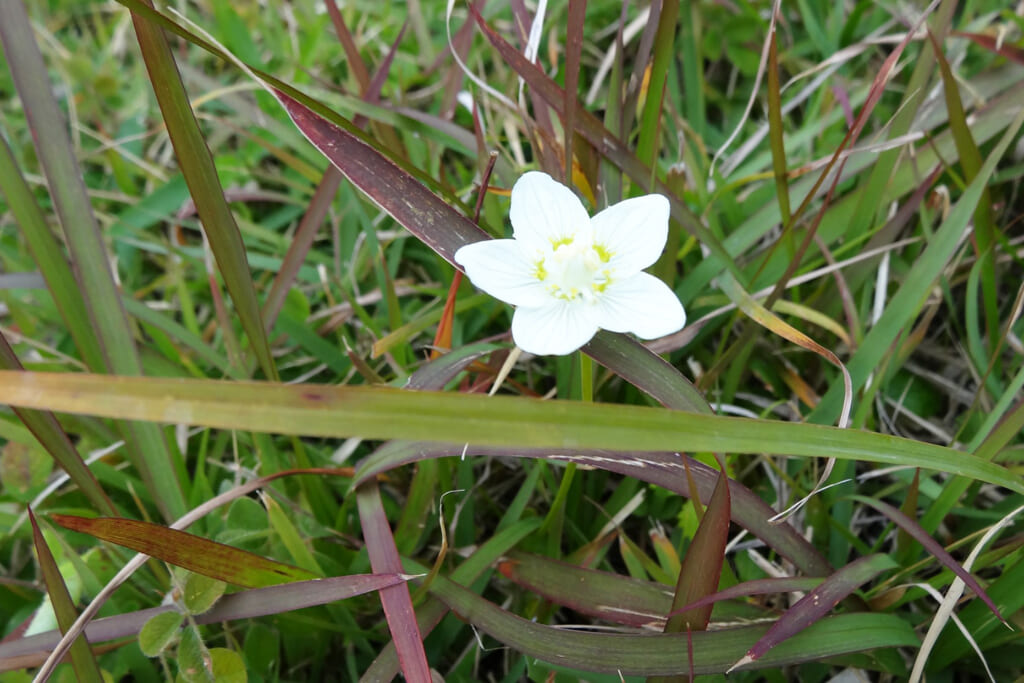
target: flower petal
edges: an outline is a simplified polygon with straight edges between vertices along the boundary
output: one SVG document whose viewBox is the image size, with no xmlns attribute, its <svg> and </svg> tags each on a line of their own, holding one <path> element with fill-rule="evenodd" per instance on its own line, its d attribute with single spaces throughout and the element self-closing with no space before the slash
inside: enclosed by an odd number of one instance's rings
<svg viewBox="0 0 1024 683">
<path fill-rule="evenodd" d="M 593 321 L 593 307 L 579 302 L 573 303 L 554 299 L 549 305 L 533 308 L 520 307 L 516 309 L 512 323 L 512 334 L 517 345 L 525 351 L 539 355 L 565 355 L 571 353 L 590 340 L 599 328 Z"/>
<path fill-rule="evenodd" d="M 614 283 L 607 288 L 596 301 L 597 323 L 602 329 L 617 332 L 632 332 L 644 339 L 653 339 L 675 332 L 684 326 L 686 319 L 685 312 L 679 300 L 669 287 L 659 279 L 647 273 L 641 272 L 629 278 Z"/>
<path fill-rule="evenodd" d="M 589 233 L 590 220 L 586 210 L 575 194 L 567 187 L 555 181 L 547 174 L 540 172 L 528 172 L 519 178 L 512 189 L 510 215 L 515 239 L 523 243 L 527 253 L 532 254 L 535 250 L 550 251 L 552 242 Z"/>
<path fill-rule="evenodd" d="M 455 251 L 454 260 L 464 267 L 467 275 L 475 286 L 498 299 L 517 306 L 541 306 L 552 299 L 541 282 L 534 274 L 535 267 L 529 262 L 516 240 L 502 239 L 498 240 L 486 240 L 466 245 Z"/>
<path fill-rule="evenodd" d="M 664 196 L 654 194 L 625 200 L 603 210 L 591 219 L 595 243 L 613 255 L 609 265 L 621 276 L 627 276 L 645 269 L 657 261 L 665 246 L 668 232 L 669 202 Z"/>
</svg>

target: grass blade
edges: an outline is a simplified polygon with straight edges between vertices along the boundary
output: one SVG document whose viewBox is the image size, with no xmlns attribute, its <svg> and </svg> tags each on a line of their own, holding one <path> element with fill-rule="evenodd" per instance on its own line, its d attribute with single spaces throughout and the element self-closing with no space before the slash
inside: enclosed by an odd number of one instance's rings
<svg viewBox="0 0 1024 683">
<path fill-rule="evenodd" d="M 396 467 L 426 458 L 461 456 L 465 447 L 467 454 L 476 455 L 571 460 L 583 465 L 598 467 L 657 485 L 682 496 L 690 496 L 690 489 L 682 471 L 683 465 L 678 454 L 645 452 L 641 454 L 615 451 L 604 449 L 591 451 L 561 448 L 554 455 L 551 449 L 526 448 L 522 446 L 494 447 L 451 445 L 433 443 L 392 441 L 378 449 L 373 455 L 361 462 L 353 482 L 358 483 Z M 819 552 L 790 525 L 770 522 L 775 512 L 750 490 L 738 482 L 730 481 L 731 514 L 733 521 L 758 537 L 806 574 L 817 576 L 830 574 L 832 569 Z M 718 479 L 717 470 L 690 458 L 688 464 L 702 501 L 710 501 Z"/>
<path fill-rule="evenodd" d="M 197 123 L 163 29 L 133 12 L 132 18 L 138 40 L 167 129 L 192 198 L 236 311 L 263 372 L 268 379 L 277 379 L 277 373 L 264 327 L 259 304 L 251 277 L 244 243 L 227 202 L 211 155 Z"/>
<path fill-rule="evenodd" d="M 0 389 L 8 405 L 134 420 L 163 421 L 262 432 L 316 436 L 443 441 L 449 443 L 523 447 L 586 448 L 631 451 L 771 453 L 815 458 L 825 451 L 838 458 L 933 469 L 966 476 L 1024 493 L 1024 483 L 1007 469 L 948 448 L 887 435 L 808 424 L 705 415 L 627 405 L 589 404 L 496 396 L 482 400 L 479 396 L 450 393 L 410 392 L 383 387 L 294 385 L 254 382 L 237 382 L 0 371 Z"/>
<path fill-rule="evenodd" d="M 53 609 L 62 632 L 66 632 L 75 622 L 77 615 L 73 601 L 52 554 L 30 509 L 29 514 L 35 546 L 40 568 Z M 70 656 L 77 681 L 88 683 L 101 683 L 103 678 L 85 634 L 80 634 L 70 648 Z"/>
<path fill-rule="evenodd" d="M 106 369 L 120 375 L 141 375 L 141 366 L 131 331 L 112 274 L 104 245 L 60 111 L 49 87 L 49 78 L 22 2 L 0 2 L 0 35 L 24 110 L 36 135 L 37 149 L 72 258 L 88 315 L 101 346 Z M 131 460 L 152 492 L 165 518 L 177 518 L 186 510 L 184 496 L 173 465 L 174 460 L 163 435 L 153 424 L 122 424 L 121 428 Z"/>
<path fill-rule="evenodd" d="M 51 519 L 65 528 L 94 536 L 206 576 L 248 588 L 256 588 L 317 578 L 316 574 L 239 549 L 185 532 L 146 522 L 121 518 L 88 518 L 54 514 Z"/>
<path fill-rule="evenodd" d="M 380 590 L 380 598 L 393 639 L 402 671 L 407 681 L 419 683 L 429 683 L 432 679 L 409 590 L 407 584 L 400 584 Z M 367 482 L 359 486 L 356 493 L 360 519 L 371 565 L 377 573 L 402 572 L 402 566 L 380 496 L 376 482 Z"/>
<path fill-rule="evenodd" d="M 82 294 L 64 253 L 53 234 L 28 185 L 19 171 L 6 139 L 0 134 L 0 189 L 6 197 L 7 204 L 25 238 L 36 264 L 46 281 L 47 287 L 87 367 L 96 372 L 103 371 L 106 366 L 100 346 L 91 326 Z"/>
<path fill-rule="evenodd" d="M 575 632 L 543 625 L 515 616 L 448 580 L 437 577 L 430 590 L 463 618 L 501 642 L 529 656 L 582 670 L 647 676 L 685 674 L 691 671 L 697 674 L 723 673 L 767 631 L 765 626 L 751 626 L 685 635 L 667 634 L 618 634 Z M 910 626 L 897 617 L 879 614 L 847 614 L 824 619 L 777 646 L 756 662 L 752 668 L 777 667 L 792 663 L 878 648 L 916 645 L 919 641 Z M 687 638 L 692 638 L 694 658 L 691 663 L 687 655 Z"/>
<path fill-rule="evenodd" d="M 897 566 L 892 559 L 884 555 L 872 555 L 854 561 L 834 573 L 795 604 L 749 649 L 745 655 L 729 668 L 729 671 L 749 665 L 758 661 L 767 653 L 778 647 L 784 641 L 813 624 L 817 623 L 843 599 L 864 583 L 869 581 L 882 572 Z"/>
</svg>

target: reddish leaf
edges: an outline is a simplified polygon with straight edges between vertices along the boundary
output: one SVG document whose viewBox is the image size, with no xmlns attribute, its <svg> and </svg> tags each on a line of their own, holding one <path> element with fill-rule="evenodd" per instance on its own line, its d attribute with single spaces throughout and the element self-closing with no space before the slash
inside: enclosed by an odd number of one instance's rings
<svg viewBox="0 0 1024 683">
<path fill-rule="evenodd" d="M 675 590 L 672 608 L 675 613 L 669 619 L 665 628 L 665 633 L 675 633 L 705 630 L 710 620 L 712 605 L 692 607 L 683 611 L 678 610 L 700 598 L 715 593 L 718 588 L 728 535 L 731 505 L 728 478 L 720 472 L 713 494 L 684 559 Z"/>
<path fill-rule="evenodd" d="M 780 643 L 821 620 L 843 599 L 849 595 L 857 588 L 882 572 L 898 565 L 886 555 L 871 555 L 857 560 L 838 570 L 790 608 L 757 642 L 746 654 L 731 667 L 730 671 L 756 661 Z"/>
<path fill-rule="evenodd" d="M 52 514 L 51 519 L 63 527 L 123 546 L 197 573 L 248 588 L 262 587 L 318 578 L 315 574 L 293 566 L 267 559 L 258 555 L 185 532 L 146 522 L 120 518 L 88 518 L 66 515 Z"/>
<path fill-rule="evenodd" d="M 753 580 L 741 583 L 703 597 L 690 604 L 683 606 L 680 610 L 686 610 L 713 604 L 725 600 L 756 595 L 763 595 L 797 591 L 802 592 L 812 590 L 821 584 L 822 578 L 800 577 L 784 577 Z"/>
<path fill-rule="evenodd" d="M 1005 41 L 998 41 L 994 36 L 978 33 L 954 31 L 950 35 L 969 39 L 980 46 L 1019 64 L 1024 64 L 1024 49 Z"/>
<path fill-rule="evenodd" d="M 404 583 L 380 590 L 380 597 L 387 621 L 397 652 L 402 671 L 407 681 L 415 683 L 431 683 L 431 676 L 408 586 Z M 385 513 L 376 482 L 361 483 L 357 489 L 357 504 L 364 537 L 372 568 L 378 573 L 401 573 L 403 569 L 400 557 Z"/>
<path fill-rule="evenodd" d="M 1000 621 L 1006 623 L 995 604 L 973 576 L 968 572 L 936 541 L 928 534 L 920 524 L 899 510 L 881 501 L 858 495 L 851 498 L 875 509 L 885 515 L 904 531 L 917 541 L 944 566 L 956 574 L 989 608 Z"/>
</svg>

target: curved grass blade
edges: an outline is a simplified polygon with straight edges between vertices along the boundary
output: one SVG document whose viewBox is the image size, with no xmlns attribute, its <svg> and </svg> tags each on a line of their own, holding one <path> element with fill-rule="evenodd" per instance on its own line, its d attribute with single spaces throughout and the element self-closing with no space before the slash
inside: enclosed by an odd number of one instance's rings
<svg viewBox="0 0 1024 683">
<path fill-rule="evenodd" d="M 52 514 L 53 521 L 68 529 L 88 534 L 206 576 L 247 588 L 255 588 L 318 578 L 315 574 L 293 566 L 267 559 L 259 555 L 216 542 L 185 532 L 146 522 L 121 518 L 86 518 L 68 515 Z"/>
<path fill-rule="evenodd" d="M 482 343 L 465 346 L 447 353 L 433 360 L 426 362 L 411 375 L 403 388 L 410 390 L 441 390 L 445 385 L 473 363 L 493 351 L 502 348 L 496 345 Z"/>
<path fill-rule="evenodd" d="M 697 413 L 712 414 L 711 408 L 699 390 L 682 375 L 679 370 L 637 341 L 625 335 L 601 331 L 582 348 L 591 357 L 658 401 L 665 407 Z"/>
<path fill-rule="evenodd" d="M 737 658 L 765 634 L 767 627 L 761 625 L 689 634 L 620 634 L 576 632 L 535 623 L 512 614 L 449 580 L 438 577 L 429 589 L 464 619 L 506 645 L 529 656 L 553 663 L 583 670 L 646 676 L 685 674 L 691 671 L 697 674 L 724 673 Z M 824 619 L 769 651 L 749 668 L 770 668 L 879 648 L 914 646 L 919 642 L 910 625 L 899 617 L 881 614 L 845 614 Z M 694 657 L 692 663 L 687 655 L 687 638 L 692 639 Z"/>
<path fill-rule="evenodd" d="M 805 592 L 815 589 L 822 583 L 822 579 L 817 577 L 787 577 L 783 578 L 772 578 L 747 581 L 703 597 L 682 608 L 687 609 L 716 604 L 720 601 L 749 596 L 775 594 L 790 592 Z"/>
<path fill-rule="evenodd" d="M 707 415 L 628 405 L 592 404 L 501 396 L 482 398 L 469 394 L 404 391 L 385 387 L 298 385 L 267 383 L 0 371 L 0 394 L 8 405 L 135 420 L 167 422 L 296 435 L 444 441 L 450 443 L 565 449 L 589 448 L 628 451 L 771 453 L 814 458 L 826 453 L 837 458 L 932 469 L 975 478 L 1024 494 L 1022 478 L 999 465 L 967 457 L 953 449 L 893 436 L 810 424 Z"/>
</svg>

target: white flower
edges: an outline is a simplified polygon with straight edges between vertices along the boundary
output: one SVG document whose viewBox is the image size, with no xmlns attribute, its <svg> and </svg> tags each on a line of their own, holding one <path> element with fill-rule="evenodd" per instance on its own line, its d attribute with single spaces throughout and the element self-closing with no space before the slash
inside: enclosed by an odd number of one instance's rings
<svg viewBox="0 0 1024 683">
<path fill-rule="evenodd" d="M 576 194 L 544 173 L 531 171 L 520 177 L 512 189 L 510 214 L 514 239 L 487 240 L 464 246 L 453 256 L 476 286 L 495 297 L 516 306 L 511 331 L 518 347 L 538 355 L 562 355 L 571 353 L 589 341 L 599 329 L 631 333 L 648 340 L 678 331 L 685 323 L 685 312 L 677 297 L 661 280 L 642 271 L 658 260 L 667 240 L 669 203 L 662 195 L 648 195 L 619 202 L 590 218 Z"/>
</svg>

